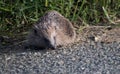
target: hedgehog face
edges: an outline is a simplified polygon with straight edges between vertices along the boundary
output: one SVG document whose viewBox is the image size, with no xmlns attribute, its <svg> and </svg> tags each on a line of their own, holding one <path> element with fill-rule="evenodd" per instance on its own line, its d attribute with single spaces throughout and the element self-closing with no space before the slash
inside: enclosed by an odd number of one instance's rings
<svg viewBox="0 0 120 74">
<path fill-rule="evenodd" d="M 46 48 L 50 48 L 55 49 L 56 47 L 56 35 L 55 28 L 50 26 L 46 28 L 42 28 L 42 29 L 36 26 L 34 29 L 34 35 L 38 37 L 36 38 L 39 38 L 39 40 L 41 43 L 39 44 L 42 44 L 38 46 L 42 46 L 41 45 Z"/>
</svg>

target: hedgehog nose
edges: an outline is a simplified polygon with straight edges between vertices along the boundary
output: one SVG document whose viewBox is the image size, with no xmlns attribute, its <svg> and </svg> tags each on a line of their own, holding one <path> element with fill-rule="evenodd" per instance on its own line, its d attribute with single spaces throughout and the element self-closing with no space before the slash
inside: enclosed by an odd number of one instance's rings
<svg viewBox="0 0 120 74">
<path fill-rule="evenodd" d="M 49 48 L 54 49 L 56 49 L 56 46 L 50 45 L 49 44 Z"/>
</svg>

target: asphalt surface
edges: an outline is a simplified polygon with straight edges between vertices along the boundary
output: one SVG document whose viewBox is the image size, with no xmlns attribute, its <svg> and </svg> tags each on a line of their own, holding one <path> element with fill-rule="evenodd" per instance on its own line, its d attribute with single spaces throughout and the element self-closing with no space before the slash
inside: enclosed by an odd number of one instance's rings
<svg viewBox="0 0 120 74">
<path fill-rule="evenodd" d="M 77 43 L 71 46 L 66 47 L 62 47 L 55 50 L 47 49 L 43 50 L 39 50 L 29 49 L 30 48 L 25 49 L 20 46 L 11 47 L 2 49 L 1 47 L 0 52 L 0 74 L 120 74 L 120 42 L 103 43 L 99 42 L 90 41 L 90 42 Z"/>
</svg>

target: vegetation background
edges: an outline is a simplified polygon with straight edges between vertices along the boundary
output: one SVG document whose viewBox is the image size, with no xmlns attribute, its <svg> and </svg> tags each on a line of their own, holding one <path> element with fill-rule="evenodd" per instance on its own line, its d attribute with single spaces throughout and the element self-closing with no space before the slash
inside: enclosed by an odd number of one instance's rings
<svg viewBox="0 0 120 74">
<path fill-rule="evenodd" d="M 67 18 L 71 20 L 73 22 L 79 25 L 86 25 L 90 24 L 95 25 L 99 23 L 109 23 L 116 24 L 115 20 L 116 21 L 120 19 L 120 0 L 0 0 L 0 35 L 9 35 L 18 34 L 24 32 L 26 32 L 36 20 L 37 21 L 46 11 L 50 10 L 54 10 L 58 11 Z M 83 23 L 80 23 L 81 22 Z"/>
</svg>

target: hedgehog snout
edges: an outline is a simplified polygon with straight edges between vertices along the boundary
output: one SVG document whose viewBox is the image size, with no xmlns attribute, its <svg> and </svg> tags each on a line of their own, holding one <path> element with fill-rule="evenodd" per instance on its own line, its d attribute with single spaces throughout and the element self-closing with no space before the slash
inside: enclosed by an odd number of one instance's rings
<svg viewBox="0 0 120 74">
<path fill-rule="evenodd" d="M 54 37 L 50 40 L 50 44 L 49 47 L 53 49 L 56 49 L 57 45 L 56 47 L 56 38 Z"/>
<path fill-rule="evenodd" d="M 45 43 L 47 46 L 47 48 L 56 49 L 56 43 L 55 38 L 50 39 L 44 38 Z"/>
<path fill-rule="evenodd" d="M 48 47 L 48 48 L 55 49 L 56 49 L 56 45 L 51 45 L 51 43 Z"/>
</svg>

